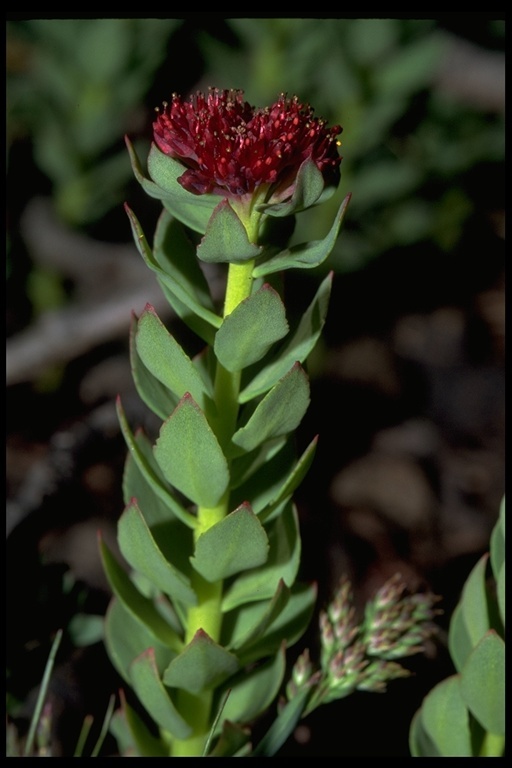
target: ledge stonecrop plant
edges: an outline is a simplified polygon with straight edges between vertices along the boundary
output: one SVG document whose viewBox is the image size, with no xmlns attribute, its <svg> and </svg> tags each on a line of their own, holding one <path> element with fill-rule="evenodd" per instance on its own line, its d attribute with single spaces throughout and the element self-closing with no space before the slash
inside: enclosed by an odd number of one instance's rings
<svg viewBox="0 0 512 768">
<path fill-rule="evenodd" d="M 489 551 L 482 555 L 471 571 L 464 584 L 460 598 L 450 620 L 448 636 L 448 647 L 455 671 L 435 686 L 424 699 L 411 724 L 409 740 L 412 755 L 420 757 L 504 757 L 506 728 L 505 705 L 506 652 L 505 645 L 505 565 L 506 557 L 505 540 L 505 497 L 503 497 L 498 519 L 491 533 Z"/>
<path fill-rule="evenodd" d="M 201 353 L 190 357 L 149 306 L 131 324 L 132 375 L 141 398 L 162 422 L 154 445 L 143 432 L 133 433 L 119 401 L 119 420 L 129 449 L 123 485 L 126 506 L 118 525 L 118 545 L 130 571 L 123 569 L 103 541 L 100 550 L 113 593 L 105 625 L 106 646 L 114 665 L 130 689 L 111 725 L 123 754 L 140 756 L 271 755 L 278 750 L 301 716 L 320 704 L 359 688 L 380 689 L 398 673 L 389 648 L 404 636 L 385 634 L 381 623 L 367 623 L 371 638 L 354 630 L 345 590 L 322 619 L 324 650 L 319 673 L 313 672 L 308 656 L 299 659 L 272 728 L 257 747 L 252 746 L 249 727 L 285 691 L 286 649 L 300 638 L 311 619 L 316 597 L 315 585 L 298 583 L 301 540 L 293 494 L 313 461 L 317 438 L 297 457 L 293 437 L 309 405 L 310 389 L 305 363 L 320 335 L 326 318 L 332 275 L 324 277 L 305 311 L 292 328 L 281 291 L 285 270 L 317 267 L 331 254 L 350 198 L 345 198 L 325 239 L 288 246 L 295 215 L 321 202 L 335 191 L 340 177 L 339 126 L 329 127 L 307 106 L 282 94 L 270 108 L 254 109 L 240 91 L 211 89 L 186 101 L 176 95 L 156 115 L 147 176 L 127 139 L 134 174 L 148 195 L 161 201 L 163 209 L 150 245 L 132 211 L 126 206 L 137 247 L 176 314 L 200 340 Z M 388 623 L 400 615 L 404 631 L 418 627 L 402 656 L 421 646 L 431 614 L 429 600 L 423 613 L 388 614 Z M 223 306 L 217 308 L 202 263 L 226 270 Z"/>
</svg>

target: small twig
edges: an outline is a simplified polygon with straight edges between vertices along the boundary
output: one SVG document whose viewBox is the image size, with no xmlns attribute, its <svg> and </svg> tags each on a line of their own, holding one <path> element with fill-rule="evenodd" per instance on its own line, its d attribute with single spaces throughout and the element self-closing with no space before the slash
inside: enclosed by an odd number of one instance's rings
<svg viewBox="0 0 512 768">
<path fill-rule="evenodd" d="M 44 313 L 33 325 L 6 341 L 6 381 L 9 386 L 34 379 L 51 365 L 65 363 L 114 338 L 123 337 L 128 333 L 132 311 L 140 315 L 147 302 L 151 303 L 162 317 L 170 316 L 170 309 L 155 281 L 143 280 L 135 287 L 121 295 L 116 295 L 116 284 L 111 284 L 112 292 L 103 302 L 91 303 L 84 306 L 73 306 L 61 310 Z"/>
<path fill-rule="evenodd" d="M 114 338 L 125 338 L 129 330 L 132 311 L 140 315 L 147 302 L 151 303 L 164 321 L 170 319 L 174 314 L 164 297 L 155 276 L 146 267 L 132 244 L 113 244 L 96 241 L 65 227 L 55 216 L 48 200 L 36 199 L 29 204 L 21 219 L 21 233 L 34 262 L 57 271 L 75 281 L 75 299 L 73 305 L 54 311 L 45 312 L 29 327 L 8 339 L 6 349 L 6 378 L 7 386 L 33 380 L 52 365 L 65 363 Z M 222 280 L 215 265 L 206 265 L 214 298 L 220 296 Z"/>
<path fill-rule="evenodd" d="M 505 108 L 505 53 L 487 50 L 453 35 L 446 35 L 447 41 L 445 54 L 441 62 L 436 83 L 437 88 L 458 101 L 476 108 L 504 114 Z"/>
<path fill-rule="evenodd" d="M 79 293 L 98 293 L 98 289 L 110 291 L 110 284 L 102 285 L 99 278 L 106 277 L 111 281 L 130 283 L 133 279 L 135 269 L 140 276 L 146 271 L 137 255 L 136 250 L 131 243 L 112 243 L 95 240 L 78 231 L 66 226 L 57 216 L 49 198 L 36 197 L 29 201 L 20 218 L 20 233 L 35 263 L 58 272 L 74 281 Z"/>
</svg>

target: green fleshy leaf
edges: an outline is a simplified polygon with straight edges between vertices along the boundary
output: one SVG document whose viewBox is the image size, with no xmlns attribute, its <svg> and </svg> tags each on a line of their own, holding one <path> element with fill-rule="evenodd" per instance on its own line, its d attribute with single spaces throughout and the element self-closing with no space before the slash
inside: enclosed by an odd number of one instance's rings
<svg viewBox="0 0 512 768">
<path fill-rule="evenodd" d="M 488 605 L 488 595 L 486 583 L 489 556 L 486 552 L 472 569 L 464 585 L 460 601 L 462 614 L 469 638 L 473 649 L 490 628 Z M 453 646 L 449 635 L 449 647 L 451 652 Z"/>
<path fill-rule="evenodd" d="M 138 183 L 142 185 L 147 181 L 149 187 L 157 187 L 153 183 L 148 181 L 144 176 L 142 165 L 133 145 L 127 135 L 125 137 L 125 141 L 128 151 L 133 173 Z M 149 195 L 156 197 L 156 193 L 154 196 L 148 191 Z"/>
<path fill-rule="evenodd" d="M 259 234 L 258 241 L 265 247 L 259 259 L 264 261 L 273 254 L 277 254 L 288 245 L 295 230 L 296 220 L 296 216 L 290 216 L 278 218 L 270 216 L 263 216 L 260 221 Z"/>
<path fill-rule="evenodd" d="M 173 659 L 163 675 L 163 683 L 170 687 L 183 689 L 195 694 L 217 686 L 238 670 L 239 666 L 238 660 L 234 655 L 212 640 L 203 630 L 199 629 L 192 640 L 179 655 Z"/>
<path fill-rule="evenodd" d="M 456 670 L 460 672 L 464 665 L 466 660 L 474 647 L 466 625 L 460 601 L 454 609 L 450 622 L 448 643 L 451 657 Z"/>
<path fill-rule="evenodd" d="M 204 380 L 208 391 L 212 386 L 212 381 L 214 383 L 217 366 L 217 361 L 212 348 L 207 346 L 191 359 L 198 373 Z"/>
<path fill-rule="evenodd" d="M 305 476 L 313 460 L 318 440 L 316 436 L 298 460 L 296 455 L 295 435 L 280 440 L 275 444 L 266 444 L 262 447 L 261 454 L 256 451 L 241 457 L 233 462 L 231 486 L 235 488 L 232 498 L 236 504 L 250 497 L 253 510 L 258 516 L 261 522 L 266 522 L 278 513 L 278 508 L 289 499 Z M 245 471 L 245 475 L 238 479 L 236 473 Z M 266 453 L 265 448 L 270 449 Z"/>
<path fill-rule="evenodd" d="M 233 462 L 232 477 L 240 468 L 242 472 L 247 458 L 244 482 L 235 482 L 236 488 L 232 495 L 233 503 L 240 503 L 244 499 L 250 498 L 253 511 L 260 516 L 261 512 L 276 495 L 286 476 L 291 472 L 296 461 L 296 447 L 295 434 L 263 444 L 260 451 L 256 450 L 246 454 Z"/>
<path fill-rule="evenodd" d="M 239 649 L 260 639 L 269 627 L 285 608 L 290 598 L 291 590 L 281 578 L 275 593 L 270 601 L 264 601 L 248 606 L 249 610 L 256 606 L 257 610 L 251 614 L 249 621 L 244 614 L 243 608 L 228 614 L 225 619 L 225 625 L 222 632 L 229 635 L 230 639 L 227 644 L 229 647 Z"/>
<path fill-rule="evenodd" d="M 290 498 L 302 481 L 310 467 L 314 457 L 318 440 L 318 436 L 311 442 L 277 491 L 271 498 L 268 504 L 259 515 L 260 522 L 265 522 L 270 519 L 277 508 L 285 501 Z"/>
<path fill-rule="evenodd" d="M 301 542 L 296 509 L 290 502 L 279 517 L 272 521 L 267 528 L 267 533 L 270 546 L 267 562 L 262 566 L 240 574 L 231 585 L 226 588 L 222 604 L 222 611 L 227 612 L 246 602 L 271 599 L 275 593 L 281 578 L 289 587 L 294 583 L 300 562 Z"/>
<path fill-rule="evenodd" d="M 240 751 L 247 745 L 250 739 L 250 730 L 230 721 L 224 720 L 222 726 L 222 731 L 215 747 L 208 755 L 210 757 L 224 757 L 239 756 Z"/>
<path fill-rule="evenodd" d="M 290 268 L 316 268 L 326 260 L 334 248 L 350 199 L 348 194 L 342 203 L 331 228 L 324 239 L 298 244 L 290 247 L 273 256 L 268 260 L 256 266 L 253 272 L 254 277 L 259 277 Z"/>
<path fill-rule="evenodd" d="M 430 737 L 423 726 L 422 715 L 422 711 L 420 708 L 413 717 L 409 733 L 409 747 L 412 757 L 439 757 L 441 756 L 434 742 Z"/>
<path fill-rule="evenodd" d="M 458 675 L 453 675 L 435 686 L 429 693 L 422 704 L 422 724 L 429 737 L 434 743 L 440 755 L 446 757 L 467 757 L 472 756 L 471 734 L 469 724 L 469 714 L 460 691 L 460 680 Z"/>
<path fill-rule="evenodd" d="M 185 303 L 180 300 L 177 296 L 170 288 L 168 284 L 159 277 L 157 277 L 162 292 L 170 305 L 176 313 L 191 330 L 208 345 L 213 345 L 214 341 L 215 333 L 213 325 L 194 313 Z"/>
<path fill-rule="evenodd" d="M 316 294 L 295 331 L 280 350 L 276 354 L 273 360 L 264 367 L 241 392 L 238 402 L 243 403 L 267 391 L 289 371 L 291 366 L 298 360 L 302 365 L 314 347 L 322 331 L 327 314 L 333 276 L 332 271 L 322 282 L 318 289 Z"/>
<path fill-rule="evenodd" d="M 165 194 L 161 199 L 167 210 L 182 223 L 200 233 L 204 233 L 213 211 L 219 200 L 218 195 L 209 194 L 195 195 L 184 189 L 178 181 L 179 177 L 186 171 L 185 167 L 175 159 L 163 153 L 152 143 L 148 158 L 148 170 L 151 177 Z"/>
<path fill-rule="evenodd" d="M 124 607 L 119 599 L 114 597 L 111 601 L 105 617 L 105 644 L 111 661 L 125 682 L 130 683 L 129 670 L 132 661 L 150 646 L 155 650 L 155 661 L 161 675 L 172 660 L 177 654 L 179 650 L 173 650 L 167 645 L 158 640 L 149 630 L 147 626 L 134 617 L 132 613 Z"/>
<path fill-rule="evenodd" d="M 182 646 L 181 640 L 172 628 L 158 611 L 152 601 L 140 593 L 124 570 L 118 563 L 104 542 L 100 540 L 100 550 L 104 569 L 113 592 L 131 615 L 135 619 L 149 630 L 160 642 L 169 646 L 172 650 L 180 651 Z"/>
<path fill-rule="evenodd" d="M 260 638 L 241 647 L 239 651 L 241 660 L 247 661 L 260 658 L 276 650 L 280 641 L 285 638 L 287 647 L 293 646 L 303 635 L 310 624 L 314 611 L 317 595 L 316 585 L 293 584 L 292 594 L 285 608 L 276 618 Z"/>
<path fill-rule="evenodd" d="M 208 282 L 197 258 L 195 247 L 187 236 L 181 223 L 164 210 L 161 214 L 157 223 L 153 246 L 154 258 L 167 278 L 158 277 L 161 288 L 173 308 L 188 326 L 209 344 L 213 344 L 213 336 L 212 315 L 215 316 L 215 309 Z M 198 313 L 204 310 L 211 313 L 206 321 Z"/>
<path fill-rule="evenodd" d="M 138 571 L 133 571 L 130 575 L 133 583 L 141 593 L 152 601 L 155 607 L 180 638 L 183 636 L 183 628 L 186 624 L 184 618 L 186 615 L 186 609 L 177 601 L 171 603 L 165 594 L 157 589 L 150 579 Z M 172 532 L 183 532 L 188 538 L 191 531 L 178 523 L 175 525 L 171 525 Z M 158 526 L 154 526 L 153 531 L 158 530 Z M 187 551 L 191 548 L 186 546 Z M 180 568 L 184 573 L 185 569 Z M 164 526 L 168 530 L 169 526 Z M 160 547 L 164 552 L 164 547 Z M 187 572 L 191 572 L 189 568 Z"/>
<path fill-rule="evenodd" d="M 143 363 L 137 351 L 135 344 L 135 334 L 137 327 L 137 318 L 133 315 L 130 330 L 130 357 L 132 376 L 138 393 L 144 403 L 157 415 L 164 421 L 176 407 L 179 398 L 172 394 L 147 368 Z"/>
<path fill-rule="evenodd" d="M 490 556 L 492 569 L 496 578 L 505 562 L 505 499 L 504 497 L 500 506 L 499 518 L 495 525 L 491 534 L 490 543 Z"/>
<path fill-rule="evenodd" d="M 118 752 L 122 757 L 136 757 L 140 756 L 136 747 L 134 739 L 127 722 L 123 711 L 119 708 L 112 715 L 109 726 L 109 730 L 115 739 L 117 744 Z M 123 692 L 121 688 L 119 696 L 123 697 Z"/>
<path fill-rule="evenodd" d="M 205 234 L 197 249 L 197 255 L 202 261 L 212 263 L 227 263 L 242 264 L 255 258 L 262 252 L 262 247 L 250 242 L 244 225 L 230 204 L 228 200 L 224 198 L 215 208 L 208 223 Z"/>
<path fill-rule="evenodd" d="M 190 394 L 186 393 L 180 401 L 176 409 L 162 426 L 154 450 L 155 458 L 168 482 L 177 488 L 197 505 L 205 507 L 214 507 L 219 503 L 229 484 L 229 472 L 227 463 L 216 437 L 208 423 L 206 417 Z"/>
<path fill-rule="evenodd" d="M 175 519 L 164 523 L 154 524 L 151 528 L 151 532 L 159 548 L 167 559 L 180 572 L 190 579 L 192 572 L 189 558 L 193 550 L 193 536 L 191 530 Z M 186 626 L 187 606 L 174 598 L 172 602 L 155 587 L 154 583 L 140 572 L 136 571 L 132 575 L 132 579 L 141 592 L 154 600 L 156 605 L 159 610 L 180 635 L 182 634 L 182 627 Z"/>
<path fill-rule="evenodd" d="M 207 581 L 214 582 L 255 567 L 260 566 L 266 562 L 269 548 L 267 536 L 263 527 L 247 502 L 233 511 L 222 520 L 215 524 L 199 537 L 196 543 L 195 553 L 191 560 L 193 566 Z"/>
<path fill-rule="evenodd" d="M 210 404 L 213 393 L 206 391 L 205 384 L 191 360 L 171 334 L 167 330 L 158 317 L 153 307 L 148 304 L 138 321 L 135 342 L 137 351 L 143 363 L 154 376 L 179 399 L 188 391 L 204 411 Z"/>
<path fill-rule="evenodd" d="M 130 429 L 119 398 L 116 404 L 118 417 L 123 435 L 132 456 L 144 478 L 154 492 L 158 497 L 170 510 L 174 515 L 190 528 L 194 528 L 196 524 L 196 518 L 189 514 L 173 496 L 165 486 L 159 469 L 154 460 L 152 454 L 149 458 L 142 449 L 142 444 L 134 438 Z"/>
<path fill-rule="evenodd" d="M 148 159 L 148 169 L 153 181 L 145 177 L 140 162 L 130 141 L 126 137 L 126 142 L 134 174 L 137 180 L 149 196 L 161 200 L 171 214 L 191 228 L 199 232 L 203 233 L 213 210 L 218 202 L 218 196 L 210 195 L 195 196 L 185 190 L 176 179 L 182 175 L 185 169 L 179 162 L 161 152 L 156 146 L 152 143 Z"/>
<path fill-rule="evenodd" d="M 263 442 L 289 433 L 296 429 L 305 414 L 310 402 L 308 377 L 298 361 L 283 378 L 272 388 L 258 405 L 246 424 L 235 432 L 232 439 L 234 444 L 246 451 L 251 451 Z"/>
<path fill-rule="evenodd" d="M 169 751 L 168 747 L 163 740 L 153 735 L 139 716 L 128 704 L 123 698 L 122 704 L 124 716 L 132 738 L 134 746 L 137 751 L 139 757 L 169 757 Z"/>
<path fill-rule="evenodd" d="M 308 157 L 301 165 L 298 171 L 296 179 L 293 193 L 289 201 L 271 204 L 261 204 L 257 206 L 257 210 L 274 217 L 282 217 L 291 215 L 299 212 L 312 206 L 318 201 L 324 190 L 325 184 L 322 172 L 317 167 L 315 162 Z"/>
<path fill-rule="evenodd" d="M 295 447 L 287 451 L 286 447 L 291 441 L 291 437 L 283 436 L 257 447 L 255 450 L 234 459 L 231 465 L 231 480 L 230 485 L 232 489 L 238 489 L 236 496 L 240 497 L 237 504 L 241 503 L 244 499 L 251 498 L 252 505 L 254 510 L 262 508 L 259 499 L 259 494 L 264 493 L 267 499 L 266 488 L 262 488 L 260 483 L 247 482 L 263 467 L 267 467 L 269 471 L 269 481 L 272 486 L 279 480 L 275 479 L 276 472 L 281 477 L 280 467 L 283 463 L 279 456 L 275 460 L 279 465 L 277 470 L 273 470 L 273 459 L 281 452 L 286 450 L 287 456 L 285 460 L 287 470 L 291 466 L 295 457 Z M 247 493 L 245 489 L 254 488 L 255 489 Z"/>
<path fill-rule="evenodd" d="M 162 500 L 140 470 L 132 455 L 128 453 L 125 464 L 123 479 L 123 498 L 125 505 L 129 504 L 132 498 L 136 498 L 145 520 L 150 527 L 157 523 L 163 523 L 176 520 L 176 516 Z M 154 464 L 157 471 L 159 471 L 152 453 L 152 446 L 146 435 L 141 430 L 133 438 L 133 442 L 140 456 L 143 456 L 148 464 Z M 162 477 L 161 482 L 165 482 Z"/>
<path fill-rule="evenodd" d="M 135 692 L 143 705 L 158 725 L 180 739 L 186 739 L 191 735 L 192 729 L 176 709 L 168 692 L 161 681 L 156 664 L 153 648 L 149 648 L 135 659 L 130 668 L 130 679 Z"/>
<path fill-rule="evenodd" d="M 216 334 L 214 347 L 216 356 L 224 367 L 230 371 L 238 371 L 262 358 L 274 343 L 285 336 L 289 330 L 284 305 L 278 293 L 269 284 L 264 284 L 259 290 L 243 301 L 224 320 Z"/>
<path fill-rule="evenodd" d="M 188 605 L 197 605 L 197 598 L 188 578 L 178 570 L 165 557 L 152 535 L 134 499 L 131 504 L 126 507 L 118 523 L 118 541 L 121 552 L 129 564 L 144 575 L 160 590 L 171 597 Z"/>
<path fill-rule="evenodd" d="M 168 274 L 167 269 L 164 270 L 156 259 L 148 243 L 141 226 L 132 210 L 125 203 L 125 209 L 129 218 L 135 243 L 147 266 L 156 274 L 160 281 L 169 286 L 170 291 L 178 297 L 182 303 L 188 307 L 200 317 L 214 328 L 220 327 L 222 321 L 220 317 L 197 301 L 196 297 L 191 294 L 189 285 L 186 281 L 177 279 L 178 273 L 178 269 L 172 274 Z"/>
<path fill-rule="evenodd" d="M 310 688 L 304 687 L 297 693 L 295 697 L 282 708 L 270 728 L 252 752 L 250 756 L 257 757 L 274 756 L 290 736 L 301 718 L 306 708 L 311 691 Z"/>
<path fill-rule="evenodd" d="M 500 617 L 504 628 L 505 626 L 505 612 L 506 590 L 506 577 L 505 564 L 504 562 L 498 573 L 496 580 L 497 598 Z"/>
<path fill-rule="evenodd" d="M 223 635 L 226 639 L 226 647 L 234 649 L 242 664 L 247 664 L 277 651 L 284 640 L 289 648 L 300 639 L 310 622 L 314 610 L 317 594 L 316 585 L 294 584 L 290 591 L 285 584 L 282 590 L 278 589 L 271 601 L 260 601 L 243 605 L 224 616 Z M 284 598 L 288 593 L 288 597 L 285 603 Z"/>
<path fill-rule="evenodd" d="M 467 660 L 461 675 L 461 693 L 466 704 L 472 713 L 485 729 L 494 734 L 505 735 L 505 643 L 494 630 L 489 630 L 473 650 Z"/>
<path fill-rule="evenodd" d="M 221 721 L 228 720 L 243 723 L 248 723 L 267 710 L 278 694 L 283 680 L 286 666 L 284 643 L 281 649 L 274 657 L 249 671 L 243 670 L 234 678 L 230 678 L 227 684 L 219 689 L 217 696 L 221 698 L 227 688 L 232 689 L 225 705 Z"/>
<path fill-rule="evenodd" d="M 492 570 L 496 581 L 496 590 L 499 614 L 503 627 L 505 627 L 505 575 L 506 571 L 505 560 L 505 497 L 503 497 L 499 513 L 499 518 L 492 531 L 490 541 L 490 557 Z"/>
</svg>

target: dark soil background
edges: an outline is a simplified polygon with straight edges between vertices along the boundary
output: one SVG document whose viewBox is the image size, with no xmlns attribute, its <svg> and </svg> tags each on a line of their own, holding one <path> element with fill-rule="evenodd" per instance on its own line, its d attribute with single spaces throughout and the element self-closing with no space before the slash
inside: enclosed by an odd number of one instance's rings
<svg viewBox="0 0 512 768">
<path fill-rule="evenodd" d="M 505 382 L 504 169 L 501 163 L 485 163 L 471 169 L 464 181 L 475 206 L 449 256 L 429 241 L 391 248 L 358 271 L 336 274 L 323 342 L 310 361 L 312 404 L 296 436 L 300 449 L 318 433 L 321 439 L 313 466 L 296 495 L 301 520 L 303 543 L 302 578 L 319 582 L 319 608 L 328 601 L 342 573 L 351 577 L 359 606 L 396 571 L 413 587 L 430 589 L 440 597 L 439 635 L 423 656 L 409 659 L 411 677 L 393 682 L 386 694 L 357 694 L 314 713 L 297 730 L 278 756 L 407 756 L 410 719 L 431 687 L 452 671 L 445 640 L 449 619 L 471 567 L 486 550 L 505 489 Z M 115 548 L 115 526 L 123 506 L 120 485 L 126 449 L 115 416 L 115 396 L 121 394 L 130 422 L 152 430 L 155 422 L 134 393 L 128 361 L 129 315 L 151 301 L 172 329 L 183 334 L 135 253 L 124 217 L 117 209 L 87 233 L 74 230 L 55 218 L 48 181 L 35 165 L 26 141 L 15 145 L 10 162 L 8 217 L 11 253 L 28 269 L 35 257 L 56 265 L 60 254 L 79 253 L 75 273 L 66 275 L 78 299 L 65 318 L 38 320 L 35 336 L 22 338 L 27 329 L 35 330 L 19 267 L 7 290 L 7 329 L 13 355 L 25 340 L 31 351 L 19 380 L 8 381 L 6 411 L 7 482 L 6 635 L 9 701 L 17 703 L 14 721 L 21 735 L 25 732 L 54 634 L 59 627 L 65 630 L 50 688 L 53 709 L 54 755 L 72 755 L 84 717 L 94 715 L 93 735 L 97 734 L 111 694 L 121 687 L 100 642 L 77 648 L 67 627 L 77 614 L 103 615 L 110 597 L 97 552 L 98 529 Z M 298 297 L 297 312 L 314 290 L 314 278 L 295 273 L 287 276 L 286 295 Z M 100 331 L 84 307 L 111 295 Z M 305 645 L 316 646 L 314 625 L 290 657 Z M 45 347 L 45 339 L 54 339 L 67 325 L 69 333 L 62 343 Z M 107 737 L 102 754 L 114 754 L 116 745 Z M 147 202 L 137 197 L 138 213 L 144 219 Z M 21 187 L 16 181 L 22 176 L 31 182 Z"/>
</svg>

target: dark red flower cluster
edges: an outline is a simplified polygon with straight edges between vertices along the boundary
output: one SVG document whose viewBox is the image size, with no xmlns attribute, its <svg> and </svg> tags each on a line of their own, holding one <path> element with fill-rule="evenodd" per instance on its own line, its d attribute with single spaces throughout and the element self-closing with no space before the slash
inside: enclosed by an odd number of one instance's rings
<svg viewBox="0 0 512 768">
<path fill-rule="evenodd" d="M 185 189 L 197 195 L 211 193 L 233 197 L 250 196 L 259 185 L 272 186 L 272 199 L 282 199 L 291 194 L 298 170 L 305 159 L 311 158 L 324 176 L 326 183 L 338 183 L 340 159 L 336 137 L 343 130 L 338 125 L 328 128 L 324 120 L 314 117 L 312 108 L 299 102 L 297 97 L 289 98 L 283 93 L 271 107 L 256 109 L 244 100 L 244 91 L 210 89 L 207 95 L 198 92 L 187 102 L 174 93 L 170 104 L 165 103 L 153 125 L 155 143 L 162 152 L 180 161 L 187 169 L 178 180 Z"/>
</svg>

